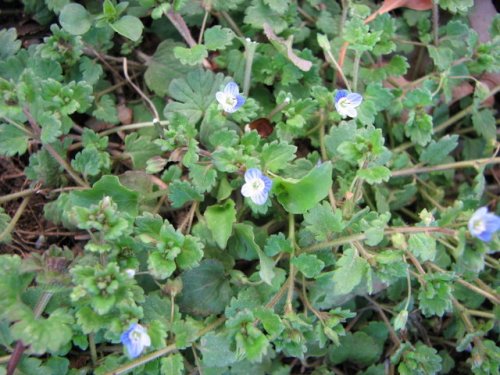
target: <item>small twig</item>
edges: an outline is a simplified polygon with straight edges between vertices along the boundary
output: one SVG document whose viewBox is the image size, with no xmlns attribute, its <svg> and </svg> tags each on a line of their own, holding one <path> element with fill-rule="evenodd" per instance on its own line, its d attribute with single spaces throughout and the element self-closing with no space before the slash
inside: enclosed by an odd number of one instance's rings
<svg viewBox="0 0 500 375">
<path fill-rule="evenodd" d="M 401 345 L 401 341 L 395 332 L 389 320 L 385 314 L 383 310 L 375 300 L 371 298 L 367 295 L 364 295 L 364 298 L 368 300 L 374 307 L 386 325 L 388 329 L 390 337 L 394 344 L 398 347 Z"/>
<path fill-rule="evenodd" d="M 206 11 L 205 12 L 201 27 L 198 39 L 198 44 L 201 44 L 203 41 L 203 37 L 206 26 L 207 20 L 210 12 L 208 8 L 204 10 Z"/>
</svg>

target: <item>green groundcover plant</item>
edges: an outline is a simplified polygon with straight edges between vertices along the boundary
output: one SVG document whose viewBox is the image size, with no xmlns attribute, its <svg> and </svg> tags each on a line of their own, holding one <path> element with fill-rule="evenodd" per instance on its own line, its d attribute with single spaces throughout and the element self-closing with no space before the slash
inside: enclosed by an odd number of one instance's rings
<svg viewBox="0 0 500 375">
<path fill-rule="evenodd" d="M 330 0 L 103 0 L 27 0 L 2 2 L 0 44 L 0 374 L 62 375 L 67 374 L 275 374 L 499 374 L 499 216 L 500 176 L 494 98 L 500 89 L 500 17 L 490 1 L 454 0 Z"/>
</svg>

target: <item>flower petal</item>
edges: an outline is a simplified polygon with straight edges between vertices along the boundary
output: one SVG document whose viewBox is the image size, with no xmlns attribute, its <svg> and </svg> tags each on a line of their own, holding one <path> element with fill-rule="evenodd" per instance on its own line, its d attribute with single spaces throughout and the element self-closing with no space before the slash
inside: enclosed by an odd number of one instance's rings
<svg viewBox="0 0 500 375">
<path fill-rule="evenodd" d="M 251 183 L 248 182 L 244 184 L 241 189 L 241 194 L 245 197 L 251 197 L 254 192 L 253 188 L 252 187 Z"/>
<path fill-rule="evenodd" d="M 261 171 L 257 168 L 249 168 L 245 173 L 244 177 L 246 182 L 248 182 L 255 179 L 262 179 L 263 175 Z"/>
<path fill-rule="evenodd" d="M 237 95 L 236 98 L 236 103 L 234 107 L 234 110 L 236 110 L 243 106 L 246 100 L 245 97 L 241 96 L 242 95 Z"/>
<path fill-rule="evenodd" d="M 268 194 L 265 192 L 263 191 L 259 193 L 251 196 L 250 197 L 250 198 L 254 203 L 258 205 L 262 205 L 265 204 L 268 198 Z"/>
<path fill-rule="evenodd" d="M 359 106 L 362 102 L 363 101 L 363 97 L 360 94 L 356 93 L 351 93 L 347 95 L 347 100 L 355 107 Z"/>
<path fill-rule="evenodd" d="M 224 92 L 220 91 L 218 92 L 216 92 L 216 100 L 223 106 L 226 101 L 226 94 Z"/>
<path fill-rule="evenodd" d="M 263 174 L 262 178 L 264 182 L 265 186 L 264 191 L 267 195 L 268 194 L 272 187 L 272 180 L 268 177 L 264 175 Z"/>
<path fill-rule="evenodd" d="M 335 96 L 335 103 L 339 103 L 338 102 L 341 98 L 345 97 L 350 93 L 346 90 L 338 90 Z"/>
<path fill-rule="evenodd" d="M 235 106 L 225 103 L 223 105 L 222 103 L 223 110 L 228 113 L 234 113 L 236 110 Z"/>
<path fill-rule="evenodd" d="M 346 115 L 352 118 L 356 118 L 357 116 L 357 110 L 355 108 L 351 107 L 344 107 Z"/>
<path fill-rule="evenodd" d="M 239 93 L 239 88 L 237 84 L 235 82 L 231 81 L 226 85 L 224 89 L 224 93 L 228 94 L 234 97 L 236 97 Z"/>
</svg>

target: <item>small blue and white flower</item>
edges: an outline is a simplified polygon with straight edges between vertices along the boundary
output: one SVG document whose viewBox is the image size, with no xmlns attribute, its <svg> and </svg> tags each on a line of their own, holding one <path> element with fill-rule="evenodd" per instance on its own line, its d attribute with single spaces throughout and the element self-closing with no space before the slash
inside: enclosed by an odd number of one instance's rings
<svg viewBox="0 0 500 375">
<path fill-rule="evenodd" d="M 149 335 L 144 327 L 137 323 L 132 323 L 128 330 L 124 332 L 121 336 L 121 341 L 125 348 L 128 356 L 132 359 L 138 357 L 143 351 L 145 347 L 149 347 L 151 344 L 151 340 Z"/>
<path fill-rule="evenodd" d="M 225 86 L 224 90 L 216 93 L 216 98 L 223 110 L 228 113 L 232 113 L 239 109 L 245 102 L 246 99 L 241 95 L 239 93 L 239 88 L 236 83 L 231 81 Z"/>
<path fill-rule="evenodd" d="M 481 207 L 473 214 L 468 223 L 468 228 L 471 235 L 479 239 L 484 242 L 488 242 L 492 240 L 493 235 L 496 231 L 500 230 L 500 217 L 492 213 L 489 213 L 487 207 Z"/>
<path fill-rule="evenodd" d="M 334 104 L 337 111 L 344 119 L 347 116 L 353 118 L 357 117 L 357 107 L 363 102 L 363 98 L 360 94 L 356 93 L 352 93 L 346 90 L 338 90 L 335 96 Z"/>
<path fill-rule="evenodd" d="M 272 186 L 272 180 L 263 174 L 259 169 L 255 168 L 251 168 L 246 171 L 244 177 L 246 183 L 242 187 L 241 192 L 243 196 L 248 197 L 257 205 L 261 205 L 265 204 L 268 198 L 269 192 Z"/>
</svg>

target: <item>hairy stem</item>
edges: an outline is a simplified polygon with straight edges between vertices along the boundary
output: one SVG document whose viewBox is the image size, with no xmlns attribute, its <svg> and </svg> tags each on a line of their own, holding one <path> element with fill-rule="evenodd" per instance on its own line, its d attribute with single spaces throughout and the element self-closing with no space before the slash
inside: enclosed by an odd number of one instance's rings
<svg viewBox="0 0 500 375">
<path fill-rule="evenodd" d="M 459 169 L 473 167 L 478 168 L 484 165 L 493 164 L 500 164 L 500 157 L 496 157 L 494 158 L 488 158 L 469 160 L 432 166 L 426 167 L 416 167 L 410 168 L 394 171 L 391 173 L 391 177 L 398 177 L 412 175 L 422 173 L 426 173 L 446 170 L 453 169 Z"/>
<path fill-rule="evenodd" d="M 178 350 L 175 344 L 171 344 L 161 349 L 143 356 L 135 360 L 112 371 L 105 373 L 105 375 L 119 375 L 124 374 L 136 368 L 154 360 L 163 356 L 170 353 L 174 352 Z M 221 317 L 198 332 L 197 335 L 196 340 L 200 338 L 209 332 L 215 329 L 223 323 L 226 319 L 225 317 Z"/>
<path fill-rule="evenodd" d="M 364 241 L 368 236 L 364 233 L 359 233 L 348 236 L 343 237 L 333 240 L 322 242 L 302 249 L 302 252 L 314 252 L 351 243 L 355 241 Z M 388 228 L 384 231 L 384 235 L 388 235 L 396 233 L 428 233 L 432 232 L 441 233 L 452 236 L 456 235 L 456 231 L 450 229 L 438 227 L 391 227 L 393 228 Z"/>
<path fill-rule="evenodd" d="M 246 58 L 244 78 L 243 89 L 243 95 L 248 98 L 250 87 L 252 71 L 253 62 L 256 49 L 258 43 L 251 41 L 248 37 L 245 40 L 245 58 Z"/>
</svg>

